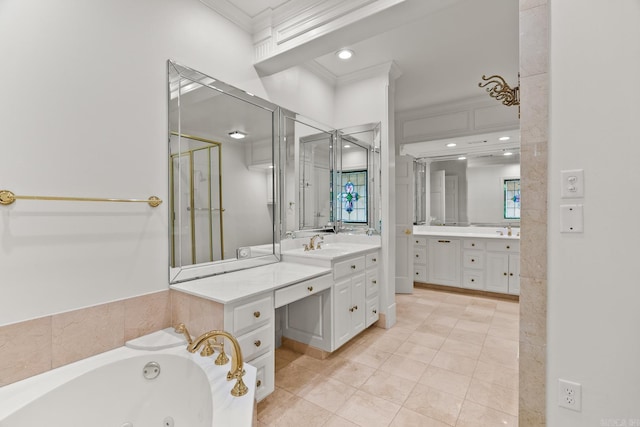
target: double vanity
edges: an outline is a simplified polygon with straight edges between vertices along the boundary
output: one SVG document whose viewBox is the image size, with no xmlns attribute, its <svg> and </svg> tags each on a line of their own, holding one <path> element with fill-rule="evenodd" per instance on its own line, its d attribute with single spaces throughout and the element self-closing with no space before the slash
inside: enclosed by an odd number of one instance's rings
<svg viewBox="0 0 640 427">
<path fill-rule="evenodd" d="M 226 330 L 235 336 L 240 345 L 244 361 L 256 367 L 256 400 L 261 400 L 274 391 L 275 373 L 274 353 L 277 334 L 284 341 L 314 350 L 309 353 L 321 358 L 337 349 L 363 330 L 377 321 L 379 316 L 379 284 L 380 240 L 378 236 L 353 236 L 327 235 L 318 248 L 303 250 L 310 239 L 290 239 L 282 242 L 282 262 L 170 285 L 172 289 L 218 303 L 222 306 L 223 316 L 213 328 Z"/>
<path fill-rule="evenodd" d="M 459 227 L 437 226 L 415 226 L 413 231 L 414 239 L 414 282 L 431 284 L 511 295 L 519 295 L 520 291 L 519 269 L 520 261 L 520 242 L 519 229 L 495 227 Z"/>
</svg>

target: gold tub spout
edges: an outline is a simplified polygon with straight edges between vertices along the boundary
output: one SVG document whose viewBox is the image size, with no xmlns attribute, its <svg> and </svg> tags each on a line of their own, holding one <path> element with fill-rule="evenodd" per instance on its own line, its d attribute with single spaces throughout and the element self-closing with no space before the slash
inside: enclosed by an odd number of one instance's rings
<svg viewBox="0 0 640 427">
<path fill-rule="evenodd" d="M 207 344 L 210 339 L 218 337 L 222 337 L 230 340 L 233 346 L 234 353 L 231 368 L 227 375 L 227 380 L 229 381 L 235 379 L 236 383 L 231 392 L 232 395 L 237 397 L 245 395 L 248 391 L 248 387 L 244 383 L 242 378 L 245 373 L 240 345 L 235 338 L 228 332 L 220 330 L 214 330 L 207 332 L 196 338 L 187 346 L 187 350 L 192 353 L 194 353 L 202 346 Z"/>
</svg>

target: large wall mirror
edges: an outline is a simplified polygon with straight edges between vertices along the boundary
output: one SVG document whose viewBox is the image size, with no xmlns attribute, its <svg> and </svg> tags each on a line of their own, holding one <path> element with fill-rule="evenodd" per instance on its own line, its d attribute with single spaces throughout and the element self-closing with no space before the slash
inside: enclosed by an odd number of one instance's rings
<svg viewBox="0 0 640 427">
<path fill-rule="evenodd" d="M 277 106 L 187 67 L 168 61 L 169 100 L 169 119 L 170 233 L 170 282 L 173 283 L 278 261 L 279 213 L 278 199 L 279 137 L 276 133 L 279 119 L 279 110 Z"/>
<path fill-rule="evenodd" d="M 506 131 L 417 143 L 405 144 L 401 149 L 401 154 L 407 154 L 416 158 L 414 172 L 415 180 L 415 223 L 428 225 L 479 226 L 501 226 L 507 223 L 518 224 L 520 207 L 520 135 L 518 129 Z"/>
</svg>

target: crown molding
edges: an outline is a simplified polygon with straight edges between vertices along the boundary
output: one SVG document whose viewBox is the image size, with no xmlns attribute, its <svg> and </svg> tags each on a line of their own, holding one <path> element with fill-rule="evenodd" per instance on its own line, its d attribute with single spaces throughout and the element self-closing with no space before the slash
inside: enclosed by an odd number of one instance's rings
<svg viewBox="0 0 640 427">
<path fill-rule="evenodd" d="M 217 13 L 238 26 L 246 32 L 252 34 L 254 30 L 254 23 L 252 18 L 234 5 L 225 0 L 201 0 L 199 1 Z"/>
<path fill-rule="evenodd" d="M 365 68 L 337 78 L 336 81 L 336 85 L 339 86 L 350 84 L 354 82 L 382 76 L 386 77 L 391 81 L 397 79 L 402 73 L 399 67 L 392 61 Z"/>
</svg>

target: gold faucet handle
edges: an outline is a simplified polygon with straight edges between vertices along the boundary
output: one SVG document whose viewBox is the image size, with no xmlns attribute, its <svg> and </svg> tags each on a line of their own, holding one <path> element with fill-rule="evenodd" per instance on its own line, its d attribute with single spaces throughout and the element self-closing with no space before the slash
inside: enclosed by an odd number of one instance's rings
<svg viewBox="0 0 640 427">
<path fill-rule="evenodd" d="M 214 347 L 209 339 L 207 341 L 200 353 L 201 356 L 204 357 L 212 356 L 214 353 Z"/>
<path fill-rule="evenodd" d="M 212 346 L 219 351 L 219 354 L 214 363 L 217 365 L 224 365 L 230 361 L 229 357 L 225 354 L 224 347 L 224 339 L 220 342 L 217 341 L 217 337 L 216 339 L 215 337 Z"/>
<path fill-rule="evenodd" d="M 174 331 L 177 333 L 182 333 L 187 341 L 188 345 L 191 345 L 193 341 L 190 334 L 187 329 L 184 323 L 180 323 L 175 326 Z"/>
</svg>

